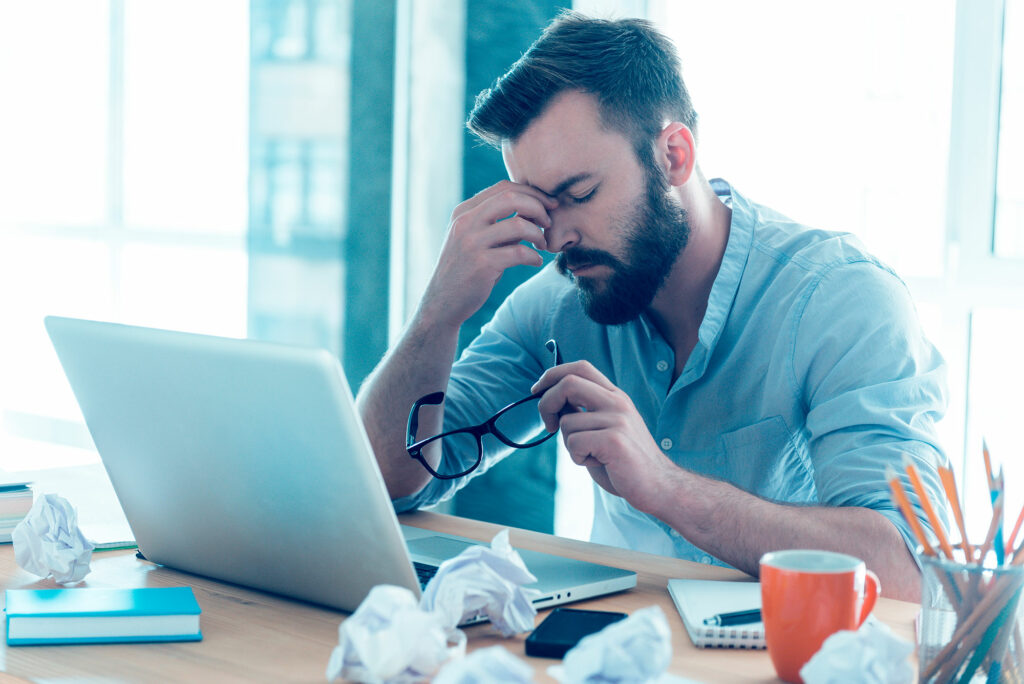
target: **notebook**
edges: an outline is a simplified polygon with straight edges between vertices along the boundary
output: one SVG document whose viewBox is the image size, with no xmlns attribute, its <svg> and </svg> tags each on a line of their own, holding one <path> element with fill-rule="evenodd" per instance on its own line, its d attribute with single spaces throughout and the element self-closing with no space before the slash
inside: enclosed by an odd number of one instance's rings
<svg viewBox="0 0 1024 684">
<path fill-rule="evenodd" d="M 190 587 L 152 587 L 128 589 L 83 588 L 27 590 L 6 590 L 5 597 L 7 620 L 7 644 L 12 645 L 173 641 L 199 641 L 202 637 L 199 625 L 200 608 Z"/>
<path fill-rule="evenodd" d="M 761 591 L 759 582 L 741 582 L 685 579 L 671 579 L 668 583 L 668 589 L 692 641 L 698 647 L 711 647 L 761 649 L 765 648 L 764 635 L 764 626 L 762 622 L 729 626 L 704 625 L 705 619 L 722 613 L 761 608 Z"/>
<path fill-rule="evenodd" d="M 434 567 L 479 542 L 412 527 L 400 526 L 338 360 L 327 351 L 51 316 L 44 322 L 142 555 L 158 564 L 352 612 L 376 584 L 403 585 L 418 595 L 422 589 L 412 562 Z M 533 602 L 538 609 L 635 587 L 636 572 L 520 549 L 542 595 Z"/>
</svg>

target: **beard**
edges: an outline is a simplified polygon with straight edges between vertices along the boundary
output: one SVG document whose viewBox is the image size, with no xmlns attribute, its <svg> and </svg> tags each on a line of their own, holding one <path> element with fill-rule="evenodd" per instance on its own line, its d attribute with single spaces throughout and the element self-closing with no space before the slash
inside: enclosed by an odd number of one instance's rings
<svg viewBox="0 0 1024 684">
<path fill-rule="evenodd" d="M 646 165 L 646 190 L 643 202 L 619 222 L 618 233 L 624 235 L 623 257 L 619 258 L 608 252 L 581 247 L 570 247 L 556 256 L 556 268 L 576 284 L 578 296 L 587 316 L 602 325 L 621 325 L 637 319 L 649 306 L 667 278 L 677 258 L 687 244 L 690 228 L 685 210 L 670 200 L 668 182 L 659 171 Z M 569 265 L 606 265 L 612 273 L 602 282 L 586 276 L 577 277 L 572 274 Z"/>
</svg>

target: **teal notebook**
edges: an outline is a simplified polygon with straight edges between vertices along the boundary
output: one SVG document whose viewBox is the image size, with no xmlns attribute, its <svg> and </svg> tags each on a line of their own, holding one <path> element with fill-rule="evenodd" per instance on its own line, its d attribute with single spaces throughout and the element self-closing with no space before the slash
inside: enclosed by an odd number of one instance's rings
<svg viewBox="0 0 1024 684">
<path fill-rule="evenodd" d="M 202 638 L 199 624 L 200 608 L 190 587 L 111 589 L 91 588 L 25 590 L 5 590 L 7 621 L 7 644 L 12 645 L 111 643 L 168 641 L 196 641 Z"/>
</svg>

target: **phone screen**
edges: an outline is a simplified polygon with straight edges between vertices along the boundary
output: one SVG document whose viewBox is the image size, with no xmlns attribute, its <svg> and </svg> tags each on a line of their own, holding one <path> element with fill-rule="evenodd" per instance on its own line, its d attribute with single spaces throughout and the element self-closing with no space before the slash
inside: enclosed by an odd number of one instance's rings
<svg viewBox="0 0 1024 684">
<path fill-rule="evenodd" d="M 584 637 L 600 631 L 609 625 L 627 617 L 626 613 L 565 608 L 555 608 L 530 635 L 525 641 L 525 653 L 530 656 L 556 658 L 561 658 Z"/>
</svg>

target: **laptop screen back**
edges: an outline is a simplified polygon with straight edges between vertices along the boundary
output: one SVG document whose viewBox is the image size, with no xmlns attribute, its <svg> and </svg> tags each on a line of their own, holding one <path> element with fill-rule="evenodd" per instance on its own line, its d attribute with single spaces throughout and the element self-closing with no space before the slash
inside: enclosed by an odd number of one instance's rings
<svg viewBox="0 0 1024 684">
<path fill-rule="evenodd" d="M 375 584 L 388 583 L 420 590 L 392 507 L 337 359 L 324 351 L 49 316 L 45 324 L 142 553 L 154 563 L 352 611 Z"/>
</svg>

